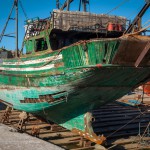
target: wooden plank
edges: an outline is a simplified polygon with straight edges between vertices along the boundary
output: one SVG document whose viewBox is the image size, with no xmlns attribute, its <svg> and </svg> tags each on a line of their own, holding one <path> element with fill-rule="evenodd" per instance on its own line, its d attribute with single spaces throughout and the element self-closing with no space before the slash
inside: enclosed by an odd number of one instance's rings
<svg viewBox="0 0 150 150">
<path fill-rule="evenodd" d="M 138 67 L 148 52 L 150 48 L 150 43 L 149 41 L 139 56 L 135 63 L 135 67 Z"/>
<path fill-rule="evenodd" d="M 72 150 L 91 150 L 95 149 L 95 146 L 91 146 L 89 147 L 83 147 L 71 149 Z"/>
<path fill-rule="evenodd" d="M 58 145 L 63 145 L 71 143 L 71 144 L 74 143 L 79 143 L 79 142 L 81 138 L 82 137 L 79 136 L 75 137 L 67 138 L 61 139 L 51 140 L 49 141 Z"/>
<path fill-rule="evenodd" d="M 117 140 L 111 143 L 114 144 L 120 145 L 125 144 L 123 145 L 131 143 L 139 142 L 139 138 L 140 140 L 139 136 L 133 136 L 127 139 L 122 138 Z M 150 137 L 143 137 L 143 140 L 148 141 L 150 141 Z"/>
<path fill-rule="evenodd" d="M 113 126 L 120 125 L 124 125 L 131 120 L 127 120 L 125 119 L 123 120 L 118 120 L 114 122 L 99 122 L 95 124 L 93 124 L 94 129 L 95 127 L 99 127 L 100 128 L 101 127 L 106 128 L 108 126 Z M 149 117 L 145 118 L 141 118 L 141 121 L 140 118 L 139 118 L 131 123 L 131 124 L 134 123 L 139 123 L 140 121 L 143 123 L 144 122 L 148 122 L 149 121 Z"/>
<path fill-rule="evenodd" d="M 57 132 L 57 131 L 53 133 L 50 132 L 42 134 L 41 135 L 41 131 L 39 137 L 42 138 L 49 138 L 47 137 L 52 138 L 54 138 L 52 139 L 57 138 L 63 138 L 74 137 L 78 136 L 78 135 L 71 132 L 70 131 L 66 132 Z"/>
</svg>

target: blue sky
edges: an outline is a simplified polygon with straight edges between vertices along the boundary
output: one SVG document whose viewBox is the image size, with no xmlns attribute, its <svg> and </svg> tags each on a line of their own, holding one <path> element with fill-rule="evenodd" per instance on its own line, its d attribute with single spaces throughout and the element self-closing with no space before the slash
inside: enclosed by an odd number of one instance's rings
<svg viewBox="0 0 150 150">
<path fill-rule="evenodd" d="M 56 8 L 56 4 L 55 0 L 21 0 L 24 8 L 27 14 L 28 18 L 32 18 L 37 17 L 44 18 L 48 17 L 51 11 Z M 117 15 L 126 17 L 129 19 L 133 19 L 134 17 L 144 4 L 144 0 L 126 0 L 126 1 L 126 3 L 113 11 L 109 14 L 113 15 Z M 117 6 L 123 1 L 125 1 L 125 0 L 90 0 L 90 4 L 88 10 L 92 13 L 97 13 L 101 14 L 102 13 L 104 14 L 108 12 Z M 0 33 L 1 33 L 13 3 L 13 0 L 0 0 Z M 23 39 L 24 31 L 24 23 L 25 17 L 20 7 L 19 9 L 19 48 L 21 48 L 21 44 Z M 5 36 L 0 44 L 0 47 L 3 46 L 8 49 L 15 49 L 15 39 L 11 38 L 7 38 Z M 6 33 L 10 33 L 14 32 L 15 26 L 14 21 L 10 21 L 9 25 L 6 31 Z M 74 1 L 71 5 L 71 9 L 74 10 L 78 10 L 79 0 L 74 0 Z M 143 23 L 144 23 L 148 20 L 150 20 L 150 10 L 148 10 L 143 19 Z M 61 4 L 63 4 L 64 0 L 60 0 Z"/>
</svg>

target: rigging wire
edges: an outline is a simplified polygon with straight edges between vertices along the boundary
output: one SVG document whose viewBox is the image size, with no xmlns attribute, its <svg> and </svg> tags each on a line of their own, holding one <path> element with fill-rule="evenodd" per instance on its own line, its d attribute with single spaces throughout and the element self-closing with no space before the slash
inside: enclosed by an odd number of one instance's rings
<svg viewBox="0 0 150 150">
<path fill-rule="evenodd" d="M 145 27 L 150 21 L 150 20 L 148 20 L 144 23 L 143 27 Z"/>
<path fill-rule="evenodd" d="M 27 21 L 28 19 L 28 17 L 26 12 L 22 4 L 21 0 L 19 0 L 19 3 L 24 15 L 26 19 Z M 27 33 L 28 27 L 27 28 L 27 29 L 23 39 L 21 48 L 20 53 L 23 53 L 24 44 L 24 40 Z"/>
<path fill-rule="evenodd" d="M 110 137 L 125 127 L 129 124 L 143 115 L 149 110 L 147 109 L 143 112 L 139 112 L 141 113 L 134 118 L 119 128 L 112 133 L 111 133 L 105 138 L 109 138 Z"/>
<path fill-rule="evenodd" d="M 142 5 L 145 5 L 143 4 L 141 5 L 129 14 L 129 16 L 125 17 L 129 19 L 130 17 L 130 19 L 134 16 L 132 15 L 137 15 L 137 12 L 140 12 L 138 11 L 142 9 Z M 139 0 L 139 4 L 140 2 L 142 0 Z M 137 3 L 137 0 L 136 1 Z"/>
<path fill-rule="evenodd" d="M 105 14 L 109 14 L 120 7 L 121 6 L 128 1 L 131 1 L 129 0 L 123 0 L 121 3 L 114 8 Z"/>
<path fill-rule="evenodd" d="M 27 21 L 28 17 L 27 14 L 22 4 L 21 0 L 19 0 L 19 3 L 22 10 Z"/>
</svg>

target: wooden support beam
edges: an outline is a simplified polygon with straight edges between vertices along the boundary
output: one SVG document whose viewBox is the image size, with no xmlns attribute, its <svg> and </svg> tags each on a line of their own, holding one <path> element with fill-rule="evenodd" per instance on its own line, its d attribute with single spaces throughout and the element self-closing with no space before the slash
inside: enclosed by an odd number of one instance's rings
<svg viewBox="0 0 150 150">
<path fill-rule="evenodd" d="M 138 67 L 148 52 L 150 48 L 150 43 L 149 41 L 139 56 L 135 63 L 135 67 Z"/>
</svg>

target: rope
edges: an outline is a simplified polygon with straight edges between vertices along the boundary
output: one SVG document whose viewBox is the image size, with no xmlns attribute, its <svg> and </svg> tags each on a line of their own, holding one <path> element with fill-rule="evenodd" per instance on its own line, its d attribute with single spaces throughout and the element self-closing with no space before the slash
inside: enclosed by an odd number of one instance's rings
<svg viewBox="0 0 150 150">
<path fill-rule="evenodd" d="M 130 0 L 125 0 L 123 1 L 118 5 L 114 8 L 105 14 L 108 14 L 119 8 L 121 6 L 128 1 Z"/>
<path fill-rule="evenodd" d="M 140 12 L 138 11 L 142 9 L 142 6 L 137 7 L 139 8 L 135 8 L 137 9 L 133 11 L 129 14 L 130 15 L 125 18 L 128 18 L 130 21 L 133 16 L 134 19 L 133 15 L 137 15 L 137 12 Z"/>
<path fill-rule="evenodd" d="M 124 125 L 118 129 L 113 132 L 114 133 L 109 134 L 106 138 L 109 138 L 110 137 L 125 127 L 133 121 L 135 120 L 146 112 L 148 111 L 146 109 L 143 113 L 137 116 Z"/>
<path fill-rule="evenodd" d="M 144 23 L 143 27 L 147 25 L 150 21 L 149 19 L 146 23 L 145 21 L 145 25 Z"/>
<path fill-rule="evenodd" d="M 127 36 L 138 34 L 148 29 L 149 27 L 150 29 L 150 25 L 146 26 L 148 27 L 143 28 L 140 30 L 139 31 L 128 34 L 123 34 L 123 36 L 125 35 L 129 35 Z"/>
<path fill-rule="evenodd" d="M 149 122 L 141 138 L 141 140 L 142 140 L 148 129 L 150 125 L 150 122 Z"/>
<path fill-rule="evenodd" d="M 21 0 L 19 0 L 19 3 L 22 10 L 27 21 L 28 18 L 25 10 L 22 4 Z"/>
</svg>

